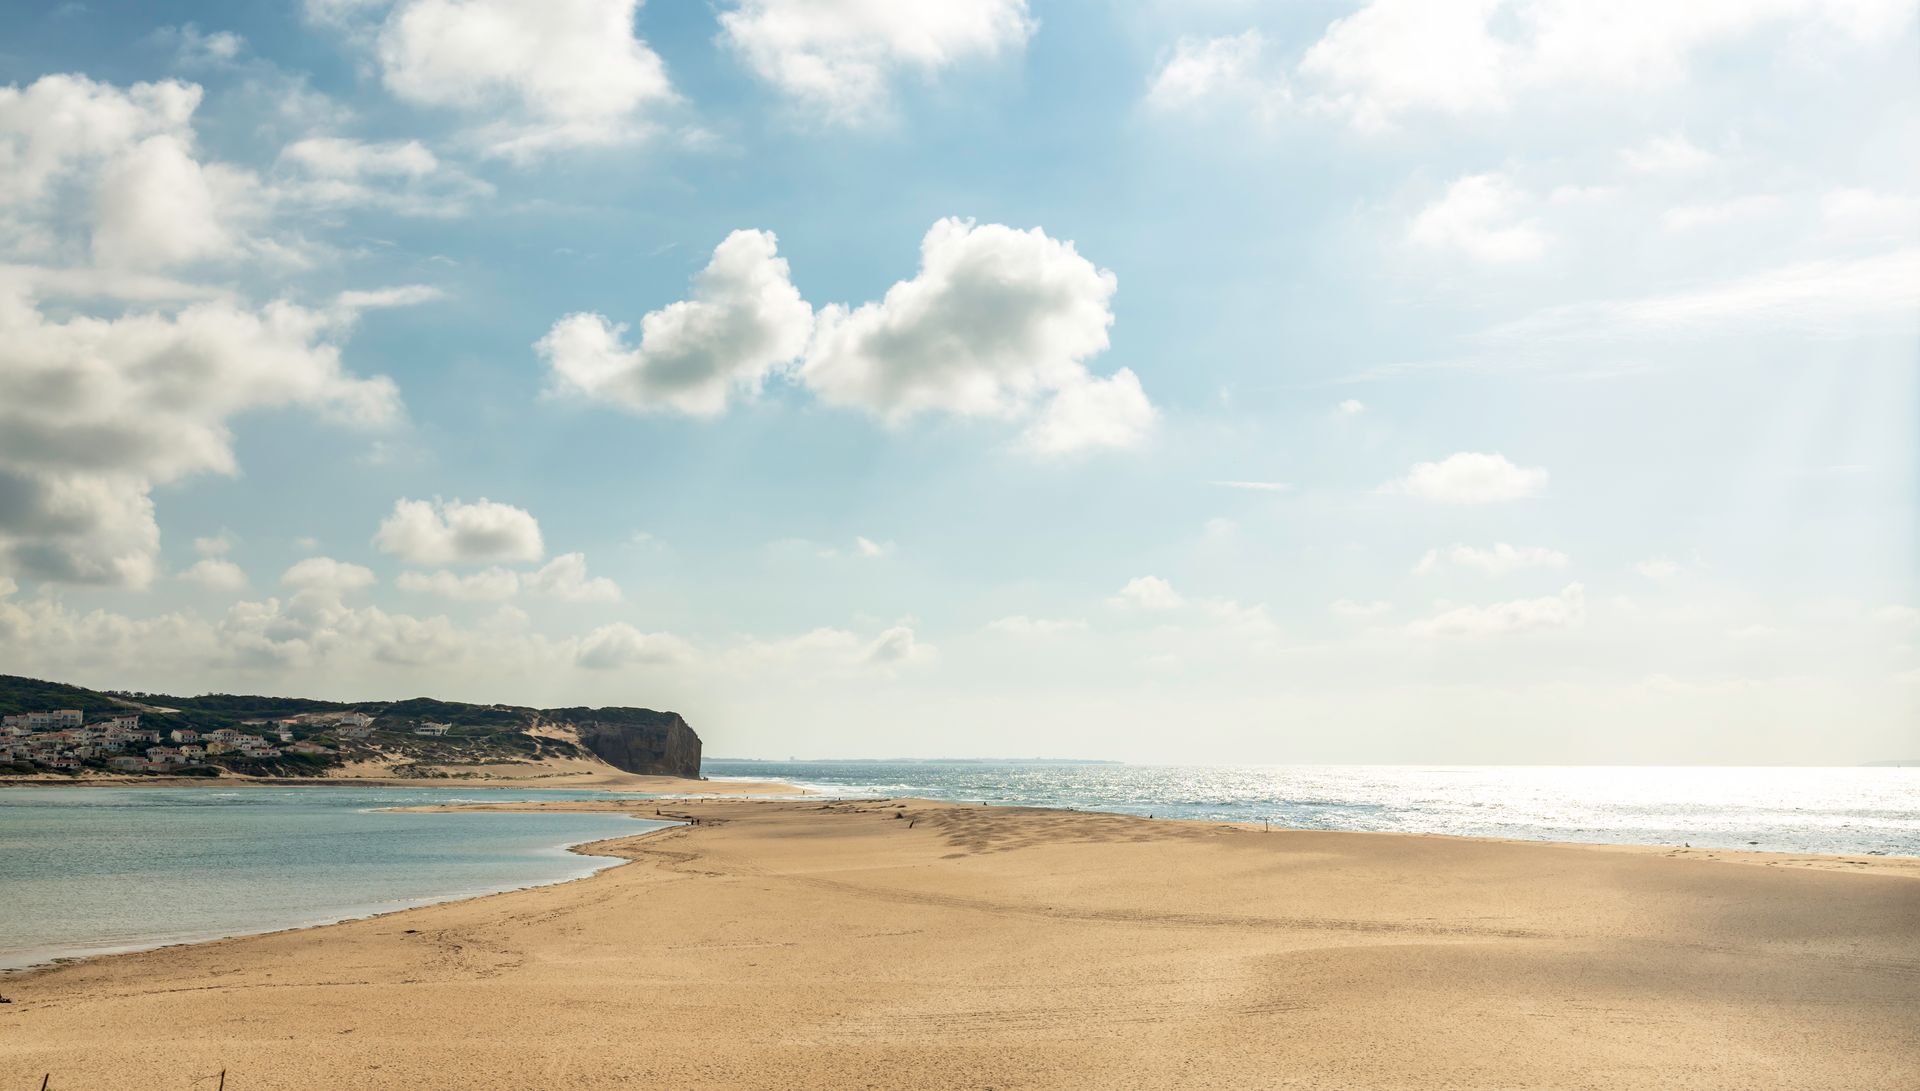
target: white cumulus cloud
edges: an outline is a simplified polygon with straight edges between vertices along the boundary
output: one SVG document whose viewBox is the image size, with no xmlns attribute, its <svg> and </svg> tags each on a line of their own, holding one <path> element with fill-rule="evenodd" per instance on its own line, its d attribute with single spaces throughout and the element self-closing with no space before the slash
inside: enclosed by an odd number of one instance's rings
<svg viewBox="0 0 1920 1091">
<path fill-rule="evenodd" d="M 203 96 L 197 85 L 172 81 L 116 87 L 77 74 L 43 76 L 27 87 L 0 87 L 0 254 L 53 267 L 41 274 L 50 283 L 60 283 L 59 266 L 93 265 L 85 290 L 97 294 L 102 287 L 184 267 L 274 254 L 285 258 L 286 250 L 253 234 L 270 210 L 270 197 L 252 172 L 201 158 L 191 120 Z"/>
<path fill-rule="evenodd" d="M 306 407 L 354 425 L 383 425 L 398 416 L 398 398 L 391 380 L 356 378 L 340 366 L 339 325 L 326 314 L 279 302 L 253 312 L 227 303 L 198 303 L 173 314 L 132 311 L 111 319 L 82 317 L 51 320 L 29 299 L 0 290 L 0 569 L 44 579 L 143 586 L 152 578 L 158 538 L 150 497 L 153 487 L 203 473 L 235 473 L 230 421 L 263 408 Z"/>
<path fill-rule="evenodd" d="M 1082 257 L 1069 242 L 1052 239 L 1038 228 L 1027 230 L 950 218 L 936 222 L 923 240 L 918 275 L 893 285 L 882 300 L 851 308 L 833 304 L 821 310 L 799 374 L 805 385 L 826 402 L 861 408 L 895 421 L 930 411 L 966 416 L 1034 417 L 1024 441 L 1033 450 L 1050 453 L 1138 442 L 1154 415 L 1134 374 L 1124 369 L 1103 380 L 1090 375 L 1083 362 L 1107 348 L 1115 276 Z"/>
<path fill-rule="evenodd" d="M 357 316 L 359 312 L 372 309 L 384 309 L 413 306 L 445 298 L 445 292 L 431 286 L 414 284 L 379 289 L 342 291 L 335 299 L 335 308 L 347 316 Z"/>
<path fill-rule="evenodd" d="M 1026 0 L 920 0 L 911 4 L 868 0 L 741 0 L 737 7 L 720 14 L 721 41 L 736 51 L 759 77 L 826 120 L 844 124 L 866 123 L 889 113 L 893 84 L 903 72 L 928 77 L 962 62 L 986 59 L 1023 47 L 1035 24 L 1028 16 Z"/>
<path fill-rule="evenodd" d="M 155 42 L 173 46 L 177 63 L 184 67 L 214 67 L 229 66 L 247 51 L 247 43 L 245 37 L 230 31 L 202 32 L 197 25 L 190 22 L 177 27 L 164 28 L 154 34 Z"/>
<path fill-rule="evenodd" d="M 79 168 L 95 167 L 158 134 L 186 140 L 191 137 L 191 119 L 203 95 L 198 86 L 173 80 L 135 84 L 123 89 L 75 74 L 46 75 L 27 87 L 0 87 L 0 167 L 0 205 L 17 205 L 43 198 L 58 180 Z"/>
<path fill-rule="evenodd" d="M 483 498 L 476 502 L 398 499 L 392 513 L 381 523 L 373 542 L 379 549 L 414 564 L 475 564 L 540 560 L 545 550 L 537 520 L 526 510 Z"/>
<path fill-rule="evenodd" d="M 930 648 L 918 641 L 914 629 L 905 625 L 895 625 L 884 630 L 866 647 L 862 657 L 866 662 L 881 666 L 907 663 L 924 658 L 930 653 Z"/>
<path fill-rule="evenodd" d="M 1512 501 L 1537 495 L 1544 491 L 1549 478 L 1548 470 L 1518 466 L 1499 453 L 1459 452 L 1437 462 L 1424 462 L 1414 465 L 1406 476 L 1383 487 L 1382 491 L 1403 494 L 1438 503 L 1453 504 L 1480 504 Z"/>
<path fill-rule="evenodd" d="M 622 341 L 627 328 L 596 314 L 572 314 L 558 321 L 535 347 L 548 363 L 556 390 L 602 399 L 635 411 L 668 410 L 708 417 L 725 411 L 732 396 L 757 392 L 769 375 L 803 351 L 813 324 L 813 313 L 790 280 L 787 262 L 778 256 L 775 235 L 764 231 L 742 230 L 731 233 L 715 250 L 712 259 L 695 279 L 692 297 L 643 316 L 638 346 L 629 349 Z"/>
<path fill-rule="evenodd" d="M 986 627 L 991 631 L 1007 636 L 1020 639 L 1049 639 L 1086 631 L 1089 627 L 1084 620 L 1038 618 L 1025 615 L 1011 615 L 991 621 Z"/>
<path fill-rule="evenodd" d="M 1062 455 L 1085 450 L 1128 447 L 1138 444 L 1150 431 L 1158 414 L 1146 396 L 1135 373 L 1123 367 L 1107 378 L 1087 376 L 1060 387 L 1023 434 L 1023 444 L 1028 450 L 1041 455 Z"/>
<path fill-rule="evenodd" d="M 1516 547 L 1501 541 L 1490 547 L 1483 548 L 1457 544 L 1446 550 L 1430 550 L 1416 563 L 1415 574 L 1431 574 L 1447 563 L 1457 567 L 1477 569 L 1489 575 L 1499 575 L 1526 568 L 1565 568 L 1569 562 L 1568 556 L 1561 552 L 1543 547 Z"/>
<path fill-rule="evenodd" d="M 201 164 L 183 138 L 170 134 L 152 135 L 119 155 L 100 173 L 96 192 L 97 212 L 91 239 L 93 257 L 100 265 L 145 269 L 161 268 L 236 256 L 243 250 L 231 219 L 256 198 L 257 180 L 251 174 L 216 164 Z"/>
<path fill-rule="evenodd" d="M 1658 581 L 1668 580 L 1680 574 L 1682 566 L 1669 558 L 1657 557 L 1638 562 L 1633 566 L 1635 571 L 1643 577 Z"/>
<path fill-rule="evenodd" d="M 0 571 L 44 580 L 141 586 L 153 579 L 159 536 L 153 513 L 153 489 L 201 474 L 238 472 L 231 436 L 236 419 L 260 410 L 304 408 L 345 423 L 381 427 L 401 415 L 396 388 L 387 378 L 358 378 L 341 365 L 342 345 L 358 311 L 350 305 L 308 308 L 287 301 L 247 304 L 228 277 L 300 265 L 306 252 L 262 234 L 277 198 L 254 174 L 202 156 L 192 122 L 203 92 L 178 80 L 120 87 L 64 73 L 42 77 L 26 87 L 0 87 L 0 251 L 8 261 L 0 291 Z M 232 570 L 202 564 L 187 578 L 227 588 L 237 584 Z"/>
<path fill-rule="evenodd" d="M 1169 611 L 1179 609 L 1186 605 L 1186 599 L 1165 579 L 1154 576 L 1143 576 L 1132 579 L 1115 595 L 1107 601 L 1116 608 L 1155 611 Z"/>
<path fill-rule="evenodd" d="M 1531 200 L 1502 174 L 1490 173 L 1462 177 L 1451 184 L 1444 195 L 1415 215 L 1408 225 L 1408 237 L 1413 243 L 1434 249 L 1458 251 L 1480 261 L 1492 263 L 1524 262 L 1543 255 L 1551 238 L 1525 211 Z"/>
<path fill-rule="evenodd" d="M 584 554 L 575 552 L 557 556 L 541 568 L 523 573 L 495 565 L 473 572 L 464 574 L 445 569 L 430 572 L 404 571 L 395 579 L 396 586 L 403 591 L 430 594 L 457 601 L 503 601 L 514 597 L 523 590 L 542 596 L 568 602 L 618 602 L 623 597 L 619 588 L 612 580 L 588 576 Z"/>
<path fill-rule="evenodd" d="M 678 100 L 660 57 L 633 32 L 639 0 L 306 0 L 310 21 L 342 31 L 350 43 L 371 48 L 385 86 L 397 97 L 410 103 L 458 111 L 474 121 L 471 137 L 489 153 L 523 160 L 558 149 L 614 145 L 644 137 L 657 127 L 653 112 Z"/>
<path fill-rule="evenodd" d="M 771 670 L 856 676 L 878 670 L 884 673 L 937 658 L 937 648 L 919 639 L 912 626 L 902 621 L 869 638 L 850 630 L 822 627 L 791 637 L 776 639 L 752 639 L 726 651 L 718 664 L 730 674 Z"/>
<path fill-rule="evenodd" d="M 447 164 L 417 140 L 369 142 L 338 136 L 310 136 L 288 145 L 279 153 L 276 195 L 282 199 L 318 208 L 375 207 L 410 216 L 449 217 L 466 214 L 473 202 L 493 195 L 494 187 Z"/>
<path fill-rule="evenodd" d="M 625 622 L 616 622 L 596 629 L 580 640 L 575 655 L 575 661 L 579 666 L 595 670 L 608 670 L 638 666 L 665 666 L 686 663 L 694 657 L 693 649 L 684 640 L 667 633 L 646 633 Z"/>
<path fill-rule="evenodd" d="M 303 559 L 288 568 L 281 577 L 281 584 L 298 592 L 316 592 L 335 597 L 371 586 L 375 581 L 375 574 L 366 567 L 321 556 Z"/>
<path fill-rule="evenodd" d="M 588 576 L 586 559 L 583 553 L 573 552 L 557 556 L 540 569 L 528 575 L 524 582 L 528 589 L 538 594 L 568 602 L 619 602 L 623 596 L 619 588 L 610 578 Z"/>
<path fill-rule="evenodd" d="M 1154 73 L 1146 96 L 1149 106 L 1161 111 L 1182 111 L 1214 103 L 1237 103 L 1264 117 L 1274 115 L 1290 105 L 1291 96 L 1284 73 L 1275 69 L 1269 59 L 1266 39 L 1258 29 L 1250 29 L 1239 34 L 1204 38 L 1182 37 Z"/>
<path fill-rule="evenodd" d="M 1462 113 L 1501 106 L 1505 93 L 1502 48 L 1484 24 L 1496 4 L 1490 0 L 1469 0 L 1463 3 L 1425 3 L 1418 0 L 1377 0 L 1352 14 L 1335 20 L 1305 54 L 1299 66 L 1300 77 L 1319 88 L 1328 105 L 1352 118 L 1356 126 L 1366 129 L 1384 128 L 1406 112 Z"/>
<path fill-rule="evenodd" d="M 1510 601 L 1484 606 L 1465 606 L 1448 610 L 1433 617 L 1411 623 L 1406 630 L 1411 635 L 1424 638 L 1466 637 L 1492 637 L 1511 634 L 1576 628 L 1584 624 L 1586 608 L 1583 585 L 1573 582 L 1555 596 Z"/>
<path fill-rule="evenodd" d="M 428 594 L 459 601 L 500 601 L 511 598 L 518 593 L 520 586 L 519 575 L 513 571 L 495 565 L 473 573 L 461 574 L 444 569 L 428 572 L 406 571 L 396 576 L 395 585 L 402 591 Z"/>
<path fill-rule="evenodd" d="M 913 279 L 895 283 L 882 300 L 853 307 L 832 304 L 815 314 L 796 290 L 771 232 L 744 230 L 730 234 L 695 281 L 692 297 L 643 316 L 638 345 L 626 344 L 626 328 L 598 314 L 578 313 L 561 318 L 534 347 L 548 364 L 552 390 L 611 402 L 635 411 L 672 411 L 707 417 L 723 413 L 737 396 L 752 396 L 775 374 L 792 379 L 825 403 L 865 410 L 895 423 L 926 412 L 1023 420 L 1022 448 L 1037 455 L 1054 455 L 1136 445 L 1151 431 L 1158 415 L 1134 373 L 1124 367 L 1105 377 L 1092 374 L 1084 362 L 1107 348 L 1115 277 L 1043 232 L 947 218 L 936 223 L 922 241 L 920 270 Z"/>
<path fill-rule="evenodd" d="M 178 579 L 198 586 L 209 591 L 232 592 L 244 589 L 249 583 L 243 570 L 236 564 L 215 555 L 203 558 L 178 574 Z"/>
</svg>

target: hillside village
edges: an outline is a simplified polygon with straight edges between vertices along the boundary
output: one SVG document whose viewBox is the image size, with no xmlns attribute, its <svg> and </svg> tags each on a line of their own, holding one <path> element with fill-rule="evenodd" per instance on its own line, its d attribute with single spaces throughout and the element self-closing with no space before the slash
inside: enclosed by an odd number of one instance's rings
<svg viewBox="0 0 1920 1091">
<path fill-rule="evenodd" d="M 338 761 L 338 742 L 365 739 L 374 732 L 375 717 L 360 711 L 334 711 L 303 713 L 276 719 L 242 719 L 239 727 L 173 728 L 143 727 L 139 713 L 106 714 L 89 721 L 81 709 L 60 709 L 0 715 L 0 765 L 30 766 L 37 769 L 78 773 L 90 768 L 122 773 L 188 774 L 225 768 L 240 770 L 279 758 L 323 766 Z M 414 736 L 445 738 L 452 724 L 424 720 L 406 728 Z"/>
<path fill-rule="evenodd" d="M 59 709 L 0 716 L 0 764 L 24 765 L 46 770 L 76 772 L 92 767 L 123 773 L 181 774 L 202 768 L 233 767 L 289 757 L 325 764 L 336 758 L 338 751 L 310 738 L 317 732 L 330 731 L 342 738 L 364 737 L 372 731 L 373 717 L 359 712 L 306 714 L 273 720 L 242 720 L 242 727 L 170 728 L 143 727 L 139 713 L 109 714 L 88 722 L 81 709 Z"/>
<path fill-rule="evenodd" d="M 605 762 L 624 770 L 698 776 L 699 740 L 677 715 L 641 709 L 540 709 L 443 701 L 426 698 L 354 704 L 296 698 L 222 694 L 190 696 L 99 690 L 0 674 L 0 777 L 180 776 L 213 777 L 225 774 L 277 777 L 321 777 L 344 766 L 378 769 L 378 775 L 437 778 L 471 776 L 475 766 L 529 765 L 552 759 Z"/>
</svg>

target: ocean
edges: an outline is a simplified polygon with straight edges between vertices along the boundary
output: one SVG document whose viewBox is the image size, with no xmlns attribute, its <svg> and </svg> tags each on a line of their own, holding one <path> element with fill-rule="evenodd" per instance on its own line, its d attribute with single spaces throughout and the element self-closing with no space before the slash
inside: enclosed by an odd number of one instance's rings
<svg viewBox="0 0 1920 1091">
<path fill-rule="evenodd" d="M 52 960 L 316 924 L 430 903 L 583 877 L 618 861 L 568 853 L 567 845 L 639 833 L 664 825 L 610 814 L 382 813 L 379 808 L 448 803 L 604 797 L 594 792 L 331 787 L 208 789 L 0 788 L 0 970 Z"/>
<path fill-rule="evenodd" d="M 835 795 L 917 797 L 1006 805 L 1058 806 L 1163 817 L 1250 822 L 1314 829 L 1411 832 L 1537 840 L 1716 847 L 1765 851 L 1920 856 L 1920 768 L 1400 766 L 1161 766 L 1058 762 L 876 762 L 707 760 L 703 769 L 711 777 L 784 780 Z"/>
</svg>

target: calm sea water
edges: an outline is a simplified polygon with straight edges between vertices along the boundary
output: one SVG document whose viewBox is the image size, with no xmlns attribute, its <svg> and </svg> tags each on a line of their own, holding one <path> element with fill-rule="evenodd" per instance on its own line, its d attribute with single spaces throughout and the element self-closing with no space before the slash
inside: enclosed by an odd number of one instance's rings
<svg viewBox="0 0 1920 1091">
<path fill-rule="evenodd" d="M 617 861 L 569 853 L 566 845 L 642 832 L 663 825 L 609 814 L 382 814 L 378 808 L 438 803 L 604 797 L 592 792 L 319 787 L 279 789 L 0 789 L 0 969 L 75 956 L 314 924 L 434 902 L 578 878 Z"/>
<path fill-rule="evenodd" d="M 1260 822 L 1314 829 L 1419 832 L 1509 838 L 1633 844 L 1678 844 L 1773 851 L 1920 856 L 1920 768 L 1481 767 L 1349 766 L 1226 767 L 1037 763 L 911 762 L 775 762 L 708 760 L 708 776 L 786 780 L 834 794 L 925 797 L 946 800 L 1067 807 L 1169 817 Z"/>
</svg>

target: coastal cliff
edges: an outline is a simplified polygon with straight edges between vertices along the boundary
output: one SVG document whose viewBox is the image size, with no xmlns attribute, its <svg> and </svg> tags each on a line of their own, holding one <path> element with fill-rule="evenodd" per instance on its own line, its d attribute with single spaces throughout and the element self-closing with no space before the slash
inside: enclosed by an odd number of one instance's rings
<svg viewBox="0 0 1920 1091">
<path fill-rule="evenodd" d="M 577 736 L 579 744 L 615 768 L 639 774 L 676 776 L 696 780 L 700 775 L 701 739 L 678 713 L 630 708 L 576 708 L 545 710 L 542 716 L 570 724 Z"/>
</svg>

